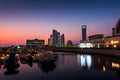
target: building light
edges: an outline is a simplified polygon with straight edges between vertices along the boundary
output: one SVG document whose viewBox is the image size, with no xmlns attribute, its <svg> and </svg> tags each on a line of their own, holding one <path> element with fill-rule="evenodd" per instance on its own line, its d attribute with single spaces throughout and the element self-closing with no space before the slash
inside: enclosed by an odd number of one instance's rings
<svg viewBox="0 0 120 80">
<path fill-rule="evenodd" d="M 86 28 L 84 25 L 83 28 Z"/>
<path fill-rule="evenodd" d="M 114 41 L 115 44 L 119 43 L 119 41 Z"/>
<path fill-rule="evenodd" d="M 118 46 L 114 45 L 114 49 L 115 48 Z"/>
<path fill-rule="evenodd" d="M 20 49 L 20 46 L 17 46 L 18 49 Z"/>
<path fill-rule="evenodd" d="M 111 44 L 113 44 L 113 40 L 111 40 Z"/>
<path fill-rule="evenodd" d="M 106 47 L 108 48 L 109 46 L 107 43 Z"/>
<path fill-rule="evenodd" d="M 118 44 L 119 42 L 120 41 L 115 41 L 111 40 L 111 44 Z"/>
<path fill-rule="evenodd" d="M 89 48 L 93 47 L 93 44 L 91 43 L 80 43 L 79 46 L 81 48 Z"/>
<path fill-rule="evenodd" d="M 109 47 L 108 43 L 109 44 L 107 41 L 106 45 L 107 49 Z"/>
<path fill-rule="evenodd" d="M 98 44 L 98 48 L 100 48 L 100 44 Z"/>
<path fill-rule="evenodd" d="M 112 67 L 115 68 L 120 68 L 120 64 L 118 63 L 112 62 Z"/>
<path fill-rule="evenodd" d="M 104 65 L 103 67 L 103 71 L 107 70 L 106 69 Z"/>
</svg>

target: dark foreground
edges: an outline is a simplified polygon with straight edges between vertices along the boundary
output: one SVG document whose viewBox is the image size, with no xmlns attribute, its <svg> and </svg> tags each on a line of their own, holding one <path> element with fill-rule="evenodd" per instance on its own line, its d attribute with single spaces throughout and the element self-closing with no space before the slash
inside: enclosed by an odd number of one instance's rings
<svg viewBox="0 0 120 80">
<path fill-rule="evenodd" d="M 111 57 L 96 55 L 91 55 L 83 54 L 77 53 L 79 54 L 73 53 L 69 53 L 71 54 L 64 52 L 55 52 L 55 54 L 58 54 L 58 58 L 54 63 L 50 63 L 32 62 L 23 62 L 19 61 L 20 63 L 20 65 L 16 70 L 12 71 L 7 71 L 7 69 L 5 68 L 3 69 L 4 64 L 0 66 L 0 80 L 120 80 L 120 58 Z"/>
</svg>

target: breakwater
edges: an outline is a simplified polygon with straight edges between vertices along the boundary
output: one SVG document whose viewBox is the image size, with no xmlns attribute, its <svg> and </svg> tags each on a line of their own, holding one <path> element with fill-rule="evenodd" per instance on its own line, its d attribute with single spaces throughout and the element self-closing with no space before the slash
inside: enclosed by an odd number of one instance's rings
<svg viewBox="0 0 120 80">
<path fill-rule="evenodd" d="M 87 49 L 73 48 L 47 48 L 46 50 L 54 51 L 59 52 L 71 52 L 80 53 L 89 54 L 102 55 L 115 56 L 120 57 L 120 50 L 110 49 Z"/>
</svg>

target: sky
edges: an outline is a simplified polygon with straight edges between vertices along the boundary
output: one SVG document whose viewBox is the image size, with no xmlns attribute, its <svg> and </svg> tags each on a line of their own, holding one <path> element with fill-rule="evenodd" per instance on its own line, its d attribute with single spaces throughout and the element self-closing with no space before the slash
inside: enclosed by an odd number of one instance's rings
<svg viewBox="0 0 120 80">
<path fill-rule="evenodd" d="M 81 28 L 82 25 L 87 25 L 87 36 L 88 36 L 96 34 L 105 34 L 103 35 L 108 36 L 112 35 L 112 28 L 115 27 L 117 21 L 120 17 L 120 1 L 118 0 L 0 0 L 0 46 L 11 45 L 17 45 L 21 44 L 25 45 L 27 39 L 34 39 L 36 38 L 40 39 L 44 39 L 46 44 L 47 44 L 48 40 L 53 29 L 55 29 L 62 34 L 65 34 L 65 42 L 69 41 L 67 40 L 72 40 L 74 44 L 78 44 L 81 39 L 82 39 Z"/>
</svg>

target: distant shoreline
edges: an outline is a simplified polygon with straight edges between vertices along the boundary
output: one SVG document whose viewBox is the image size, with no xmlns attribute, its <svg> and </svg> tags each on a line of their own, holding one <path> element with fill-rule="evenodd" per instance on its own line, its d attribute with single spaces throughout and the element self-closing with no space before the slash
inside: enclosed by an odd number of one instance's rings
<svg viewBox="0 0 120 80">
<path fill-rule="evenodd" d="M 54 51 L 59 52 L 72 52 L 79 53 L 83 54 L 81 53 L 88 54 L 99 55 L 103 55 L 116 57 L 120 57 L 120 50 L 110 49 L 84 49 L 76 48 L 78 49 L 71 48 L 73 49 L 63 48 L 47 48 L 46 50 Z"/>
</svg>

